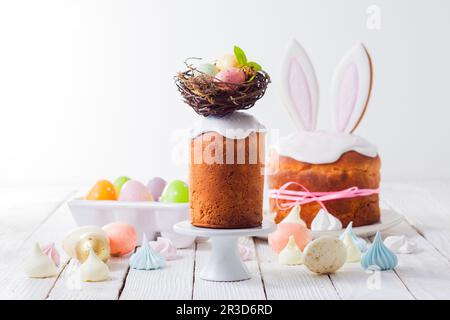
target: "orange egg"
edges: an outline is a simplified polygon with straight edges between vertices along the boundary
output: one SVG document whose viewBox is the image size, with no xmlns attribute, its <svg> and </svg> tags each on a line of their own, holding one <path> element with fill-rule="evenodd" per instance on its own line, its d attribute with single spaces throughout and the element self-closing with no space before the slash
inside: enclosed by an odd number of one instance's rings
<svg viewBox="0 0 450 320">
<path fill-rule="evenodd" d="M 137 242 L 137 236 L 135 228 L 131 225 L 123 222 L 115 222 L 104 226 L 103 229 L 106 233 L 109 239 L 110 245 L 110 252 L 112 256 L 120 256 L 125 255 L 131 252 L 135 249 Z"/>
<path fill-rule="evenodd" d="M 100 180 L 95 184 L 89 192 L 86 197 L 86 200 L 117 200 L 117 197 L 116 192 L 114 186 L 110 181 L 106 180 Z"/>
</svg>

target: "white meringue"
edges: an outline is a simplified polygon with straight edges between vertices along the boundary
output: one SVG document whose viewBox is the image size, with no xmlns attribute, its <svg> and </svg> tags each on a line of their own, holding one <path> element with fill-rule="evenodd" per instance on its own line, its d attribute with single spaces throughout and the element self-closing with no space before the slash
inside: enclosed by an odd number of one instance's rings
<svg viewBox="0 0 450 320">
<path fill-rule="evenodd" d="M 279 223 L 296 223 L 306 227 L 306 223 L 301 219 L 300 215 L 301 209 L 300 205 L 296 205 L 290 210 L 289 214 Z"/>
<path fill-rule="evenodd" d="M 298 265 L 303 263 L 303 256 L 301 251 L 298 247 L 295 241 L 295 239 L 293 235 L 292 234 L 289 238 L 288 242 L 284 249 L 279 253 L 278 260 L 280 264 L 287 265 Z"/>
<path fill-rule="evenodd" d="M 417 249 L 417 244 L 414 242 L 410 240 L 403 235 L 399 235 L 401 236 L 390 236 L 385 238 L 384 243 L 385 246 L 395 253 L 404 254 L 409 254 L 415 252 Z"/>
<path fill-rule="evenodd" d="M 24 270 L 27 275 L 31 278 L 46 278 L 56 276 L 58 273 L 57 267 L 51 258 L 43 252 L 39 244 L 40 243 L 35 243 L 35 244 L 30 255 L 27 259 L 24 264 Z"/>
<path fill-rule="evenodd" d="M 350 233 L 345 233 L 343 240 L 342 240 L 346 248 L 347 255 L 346 260 L 346 262 L 360 262 L 361 260 L 361 253 L 358 247 L 355 243 Z"/>
<path fill-rule="evenodd" d="M 104 281 L 109 278 L 109 269 L 107 265 L 96 255 L 91 247 L 88 257 L 80 267 L 80 280 L 87 282 L 95 282 Z"/>
<path fill-rule="evenodd" d="M 150 241 L 149 243 L 152 249 L 164 257 L 165 260 L 173 260 L 177 259 L 177 250 L 173 243 L 168 239 L 163 237 L 159 237 L 158 236 L 157 241 Z"/>
<path fill-rule="evenodd" d="M 53 242 L 47 245 L 42 248 L 43 253 L 50 257 L 52 259 L 56 266 L 59 266 L 60 262 L 60 256 L 58 252 L 55 247 L 55 245 Z"/>
<path fill-rule="evenodd" d="M 342 223 L 335 217 L 323 209 L 320 209 L 320 210 L 316 215 L 311 224 L 311 230 L 314 231 L 325 231 L 338 230 L 342 229 Z"/>
<path fill-rule="evenodd" d="M 242 260 L 243 261 L 248 261 L 253 259 L 254 254 L 252 249 L 247 246 L 241 244 L 240 243 L 238 247 L 239 249 L 239 253 Z"/>
</svg>

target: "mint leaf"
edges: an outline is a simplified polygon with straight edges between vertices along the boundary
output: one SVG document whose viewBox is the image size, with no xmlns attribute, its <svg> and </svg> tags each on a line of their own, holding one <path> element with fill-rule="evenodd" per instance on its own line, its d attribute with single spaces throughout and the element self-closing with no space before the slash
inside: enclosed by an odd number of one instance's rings
<svg viewBox="0 0 450 320">
<path fill-rule="evenodd" d="M 248 62 L 246 65 L 251 68 L 255 71 L 257 72 L 258 71 L 262 70 L 262 68 L 258 63 L 254 62 Z"/>
<path fill-rule="evenodd" d="M 245 66 L 247 63 L 247 58 L 244 52 L 240 47 L 236 46 L 234 46 L 234 52 L 237 62 L 239 66 Z"/>
</svg>

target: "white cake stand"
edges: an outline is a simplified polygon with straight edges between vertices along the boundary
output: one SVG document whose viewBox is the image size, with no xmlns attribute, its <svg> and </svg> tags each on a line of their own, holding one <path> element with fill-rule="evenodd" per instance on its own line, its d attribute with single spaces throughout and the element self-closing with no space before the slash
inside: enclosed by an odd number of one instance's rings
<svg viewBox="0 0 450 320">
<path fill-rule="evenodd" d="M 205 280 L 226 282 L 246 280 L 251 278 L 250 274 L 240 257 L 238 246 L 238 238 L 242 236 L 259 236 L 268 234 L 276 230 L 276 223 L 264 219 L 261 227 L 256 228 L 236 229 L 221 229 L 201 228 L 193 226 L 189 221 L 183 221 L 174 225 L 174 231 L 181 234 L 191 236 L 210 237 L 212 242 L 212 251 L 211 256 L 207 264 L 201 272 L 200 277 Z"/>
</svg>

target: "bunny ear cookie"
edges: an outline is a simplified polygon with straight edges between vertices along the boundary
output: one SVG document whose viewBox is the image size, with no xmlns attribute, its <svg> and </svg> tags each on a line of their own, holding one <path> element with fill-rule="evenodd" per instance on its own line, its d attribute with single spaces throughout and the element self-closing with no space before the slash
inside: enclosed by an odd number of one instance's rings
<svg viewBox="0 0 450 320">
<path fill-rule="evenodd" d="M 363 117 L 368 104 L 372 86 L 372 80 L 373 76 L 371 59 L 366 49 L 362 43 L 355 46 L 345 55 L 336 69 L 332 84 L 331 101 L 333 105 L 335 124 L 338 132 L 352 133 L 359 124 Z"/>
<path fill-rule="evenodd" d="M 281 73 L 281 90 L 283 101 L 289 113 L 294 120 L 296 125 L 300 130 L 309 131 L 314 131 L 316 127 L 319 98 L 319 89 L 314 69 L 307 54 L 301 45 L 293 38 L 288 48 L 283 61 Z"/>
</svg>

